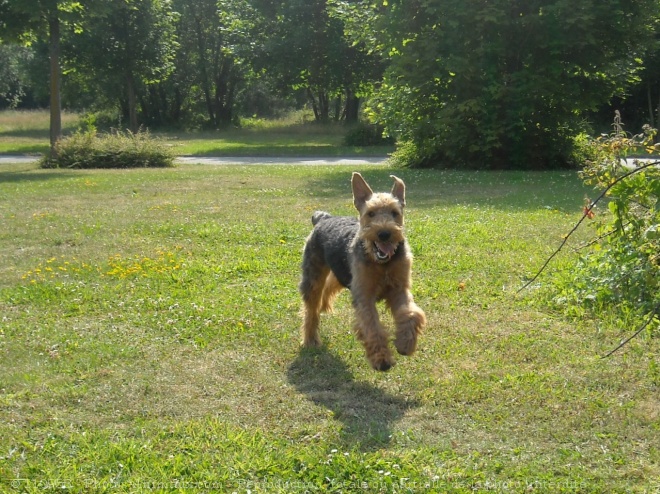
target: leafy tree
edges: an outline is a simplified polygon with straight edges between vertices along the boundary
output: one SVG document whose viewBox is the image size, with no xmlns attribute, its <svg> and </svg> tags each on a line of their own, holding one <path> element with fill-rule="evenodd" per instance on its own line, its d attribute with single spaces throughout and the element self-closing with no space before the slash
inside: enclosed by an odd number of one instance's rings
<svg viewBox="0 0 660 494">
<path fill-rule="evenodd" d="M 181 15 L 177 28 L 179 39 L 181 44 L 177 59 L 177 70 L 174 76 L 181 80 L 186 80 L 192 97 L 202 101 L 209 126 L 213 128 L 227 127 L 235 120 L 236 96 L 250 70 L 249 62 L 256 32 L 257 15 L 247 0 L 179 0 L 174 4 Z"/>
<path fill-rule="evenodd" d="M 644 50 L 652 34 L 658 6 L 657 0 L 496 0 L 485 2 L 478 0 L 392 0 L 379 2 L 339 2 L 340 7 L 364 22 L 353 29 L 354 35 L 388 57 L 390 64 L 374 107 L 376 113 L 401 140 L 411 143 L 414 151 L 409 155 L 416 165 L 447 164 L 457 166 L 539 168 L 566 165 L 571 152 L 573 136 L 585 128 L 584 115 L 622 91 L 637 76 Z"/>
<path fill-rule="evenodd" d="M 26 94 L 26 81 L 25 68 L 26 64 L 31 58 L 33 54 L 29 48 L 16 45 L 0 44 L 0 108 L 16 108 Z"/>
<path fill-rule="evenodd" d="M 95 9 L 86 16 L 82 32 L 77 36 L 70 38 L 69 52 L 71 59 L 71 64 L 81 78 L 86 78 L 90 88 L 96 87 L 117 98 L 129 122 L 130 129 L 135 132 L 139 129 L 138 114 L 138 96 L 143 87 L 165 78 L 172 70 L 175 45 L 174 24 L 176 16 L 168 0 L 125 0 L 118 2 L 111 0 L 95 1 Z"/>
<path fill-rule="evenodd" d="M 640 128 L 647 124 L 655 128 L 659 126 L 660 118 L 660 33 L 656 33 L 656 39 L 649 46 L 644 62 L 644 68 L 639 75 L 639 82 L 630 88 L 622 95 L 614 99 L 611 104 L 605 105 L 597 115 L 598 123 L 602 123 L 599 129 L 601 133 L 607 132 L 610 127 L 611 114 L 614 109 L 618 109 L 625 118 L 628 128 Z"/>
<path fill-rule="evenodd" d="M 47 37 L 49 41 L 50 62 L 49 66 L 50 78 L 50 143 L 51 155 L 56 155 L 56 144 L 62 135 L 60 94 L 61 82 L 60 57 L 60 31 L 62 21 L 74 23 L 82 9 L 82 2 L 67 0 L 0 0 L 0 39 L 6 39 L 20 42 L 26 44 L 30 44 L 37 39 Z"/>
<path fill-rule="evenodd" d="M 256 0 L 256 4 L 268 21 L 267 27 L 269 35 L 264 47 L 262 66 L 279 80 L 282 87 L 304 90 L 312 106 L 317 121 L 328 121 L 333 112 L 335 119 L 345 118 L 357 120 L 359 96 L 369 81 L 380 76 L 378 59 L 370 55 L 358 44 L 353 43 L 344 35 L 344 21 L 341 16 L 337 16 L 327 0 L 291 0 L 275 2 L 266 0 Z M 341 108 L 341 96 L 345 96 L 346 106 Z"/>
</svg>

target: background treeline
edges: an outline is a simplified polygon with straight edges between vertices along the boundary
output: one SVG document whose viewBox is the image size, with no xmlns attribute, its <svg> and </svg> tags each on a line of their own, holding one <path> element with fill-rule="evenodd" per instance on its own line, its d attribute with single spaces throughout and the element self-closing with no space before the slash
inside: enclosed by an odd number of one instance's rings
<svg viewBox="0 0 660 494">
<path fill-rule="evenodd" d="M 409 165 L 432 166 L 547 168 L 574 164 L 576 136 L 609 131 L 614 108 L 620 110 L 630 131 L 648 123 L 655 127 L 660 111 L 660 48 L 657 29 L 660 9 L 659 0 L 395 0 L 364 1 L 316 0 L 0 0 L 0 108 L 53 107 L 55 93 L 66 110 L 85 112 L 92 125 L 181 129 L 221 129 L 251 117 L 274 118 L 293 109 L 310 108 L 317 122 L 368 120 L 379 125 L 399 142 L 398 158 Z M 60 73 L 53 72 L 54 56 Z"/>
</svg>

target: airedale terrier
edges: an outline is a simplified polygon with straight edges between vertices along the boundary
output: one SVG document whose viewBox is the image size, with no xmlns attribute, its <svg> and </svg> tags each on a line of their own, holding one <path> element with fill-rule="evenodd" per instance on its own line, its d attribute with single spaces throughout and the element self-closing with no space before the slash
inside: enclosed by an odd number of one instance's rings
<svg viewBox="0 0 660 494">
<path fill-rule="evenodd" d="M 404 227 L 405 183 L 393 175 L 394 184 L 391 193 L 374 193 L 359 173 L 352 173 L 352 188 L 354 204 L 360 217 L 336 217 L 321 211 L 314 212 L 312 219 L 314 229 L 307 239 L 303 254 L 302 277 L 299 287 L 304 303 L 302 333 L 302 345 L 308 347 L 321 346 L 319 331 L 320 312 L 331 311 L 333 299 L 345 287 L 351 291 L 356 320 L 354 328 L 357 337 L 364 345 L 367 357 L 373 368 L 385 372 L 395 364 L 388 345 L 388 334 L 380 322 L 376 302 L 384 300 L 391 311 L 396 325 L 394 344 L 399 354 L 410 355 L 416 350 L 418 336 L 426 324 L 425 314 L 414 302 L 411 292 L 411 274 L 412 256 L 403 232 Z"/>
</svg>

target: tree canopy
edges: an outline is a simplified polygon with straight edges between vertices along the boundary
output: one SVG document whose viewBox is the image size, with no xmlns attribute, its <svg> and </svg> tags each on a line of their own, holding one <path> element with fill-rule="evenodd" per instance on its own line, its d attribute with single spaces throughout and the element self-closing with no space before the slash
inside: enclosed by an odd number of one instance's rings
<svg viewBox="0 0 660 494">
<path fill-rule="evenodd" d="M 369 119 L 382 124 L 406 151 L 407 163 L 419 166 L 446 166 L 542 168 L 570 165 L 574 137 L 581 132 L 600 130 L 600 121 L 610 122 L 613 101 L 635 114 L 625 115 L 626 121 L 657 119 L 660 97 L 658 73 L 651 63 L 660 53 L 656 40 L 659 0 L 405 0 L 128 0 L 116 1 L 30 0 L 0 0 L 0 43 L 19 42 L 30 45 L 31 53 L 0 51 L 12 64 L 4 70 L 0 90 L 8 95 L 12 87 L 28 88 L 39 83 L 15 79 L 25 77 L 24 64 L 36 65 L 50 49 L 51 108 L 58 105 L 60 70 L 64 102 L 75 110 L 117 110 L 132 129 L 140 125 L 220 128 L 236 124 L 241 116 L 273 114 L 277 108 L 306 104 L 313 110 L 317 121 Z M 11 105 L 19 104 L 15 90 Z"/>
<path fill-rule="evenodd" d="M 657 0 L 495 0 L 487 2 L 476 0 L 421 0 L 412 2 L 393 0 L 376 4 L 369 2 L 338 2 L 344 16 L 364 19 L 359 25 L 352 25 L 355 38 L 366 39 L 390 61 L 373 110 L 400 139 L 414 144 L 419 164 L 443 162 L 453 166 L 545 168 L 565 164 L 575 135 L 585 129 L 585 117 L 635 82 L 652 38 L 658 5 Z"/>
</svg>

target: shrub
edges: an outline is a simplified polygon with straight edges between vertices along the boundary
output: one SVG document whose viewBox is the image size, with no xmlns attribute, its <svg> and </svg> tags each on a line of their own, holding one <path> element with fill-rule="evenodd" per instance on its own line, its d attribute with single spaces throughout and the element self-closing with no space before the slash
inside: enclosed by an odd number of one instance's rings
<svg viewBox="0 0 660 494">
<path fill-rule="evenodd" d="M 107 109 L 87 112 L 80 117 L 79 128 L 83 131 L 110 131 L 113 129 L 120 128 L 122 118 L 119 109 Z"/>
<path fill-rule="evenodd" d="M 624 160 L 627 156 L 643 151 L 647 154 L 655 154 L 658 148 L 652 144 L 656 131 L 646 126 L 643 133 L 631 136 L 623 132 L 618 113 L 614 132 L 591 141 L 591 152 L 595 159 L 589 161 L 582 172 L 582 176 L 588 185 L 594 185 L 608 201 L 607 208 L 611 214 L 598 214 L 602 218 L 596 223 L 597 237 L 570 273 L 564 273 L 558 285 L 560 290 L 559 301 L 572 305 L 590 306 L 598 310 L 613 307 L 622 314 L 628 313 L 645 314 L 656 312 L 660 303 L 660 161 L 648 161 Z M 592 204 L 586 204 L 585 215 L 592 215 Z"/>
<path fill-rule="evenodd" d="M 384 127 L 380 125 L 372 124 L 361 122 L 351 127 L 344 137 L 344 144 L 347 146 L 367 146 L 390 145 L 394 143 L 393 138 L 384 135 Z"/>
<path fill-rule="evenodd" d="M 129 168 L 152 167 L 169 167 L 174 165 L 174 154 L 162 141 L 152 138 L 147 131 L 135 133 L 117 131 L 105 134 L 97 134 L 94 130 L 85 132 L 78 132 L 60 141 L 56 148 L 56 158 L 46 157 L 41 162 L 42 168 L 72 168 L 76 169 L 97 168 Z"/>
</svg>

